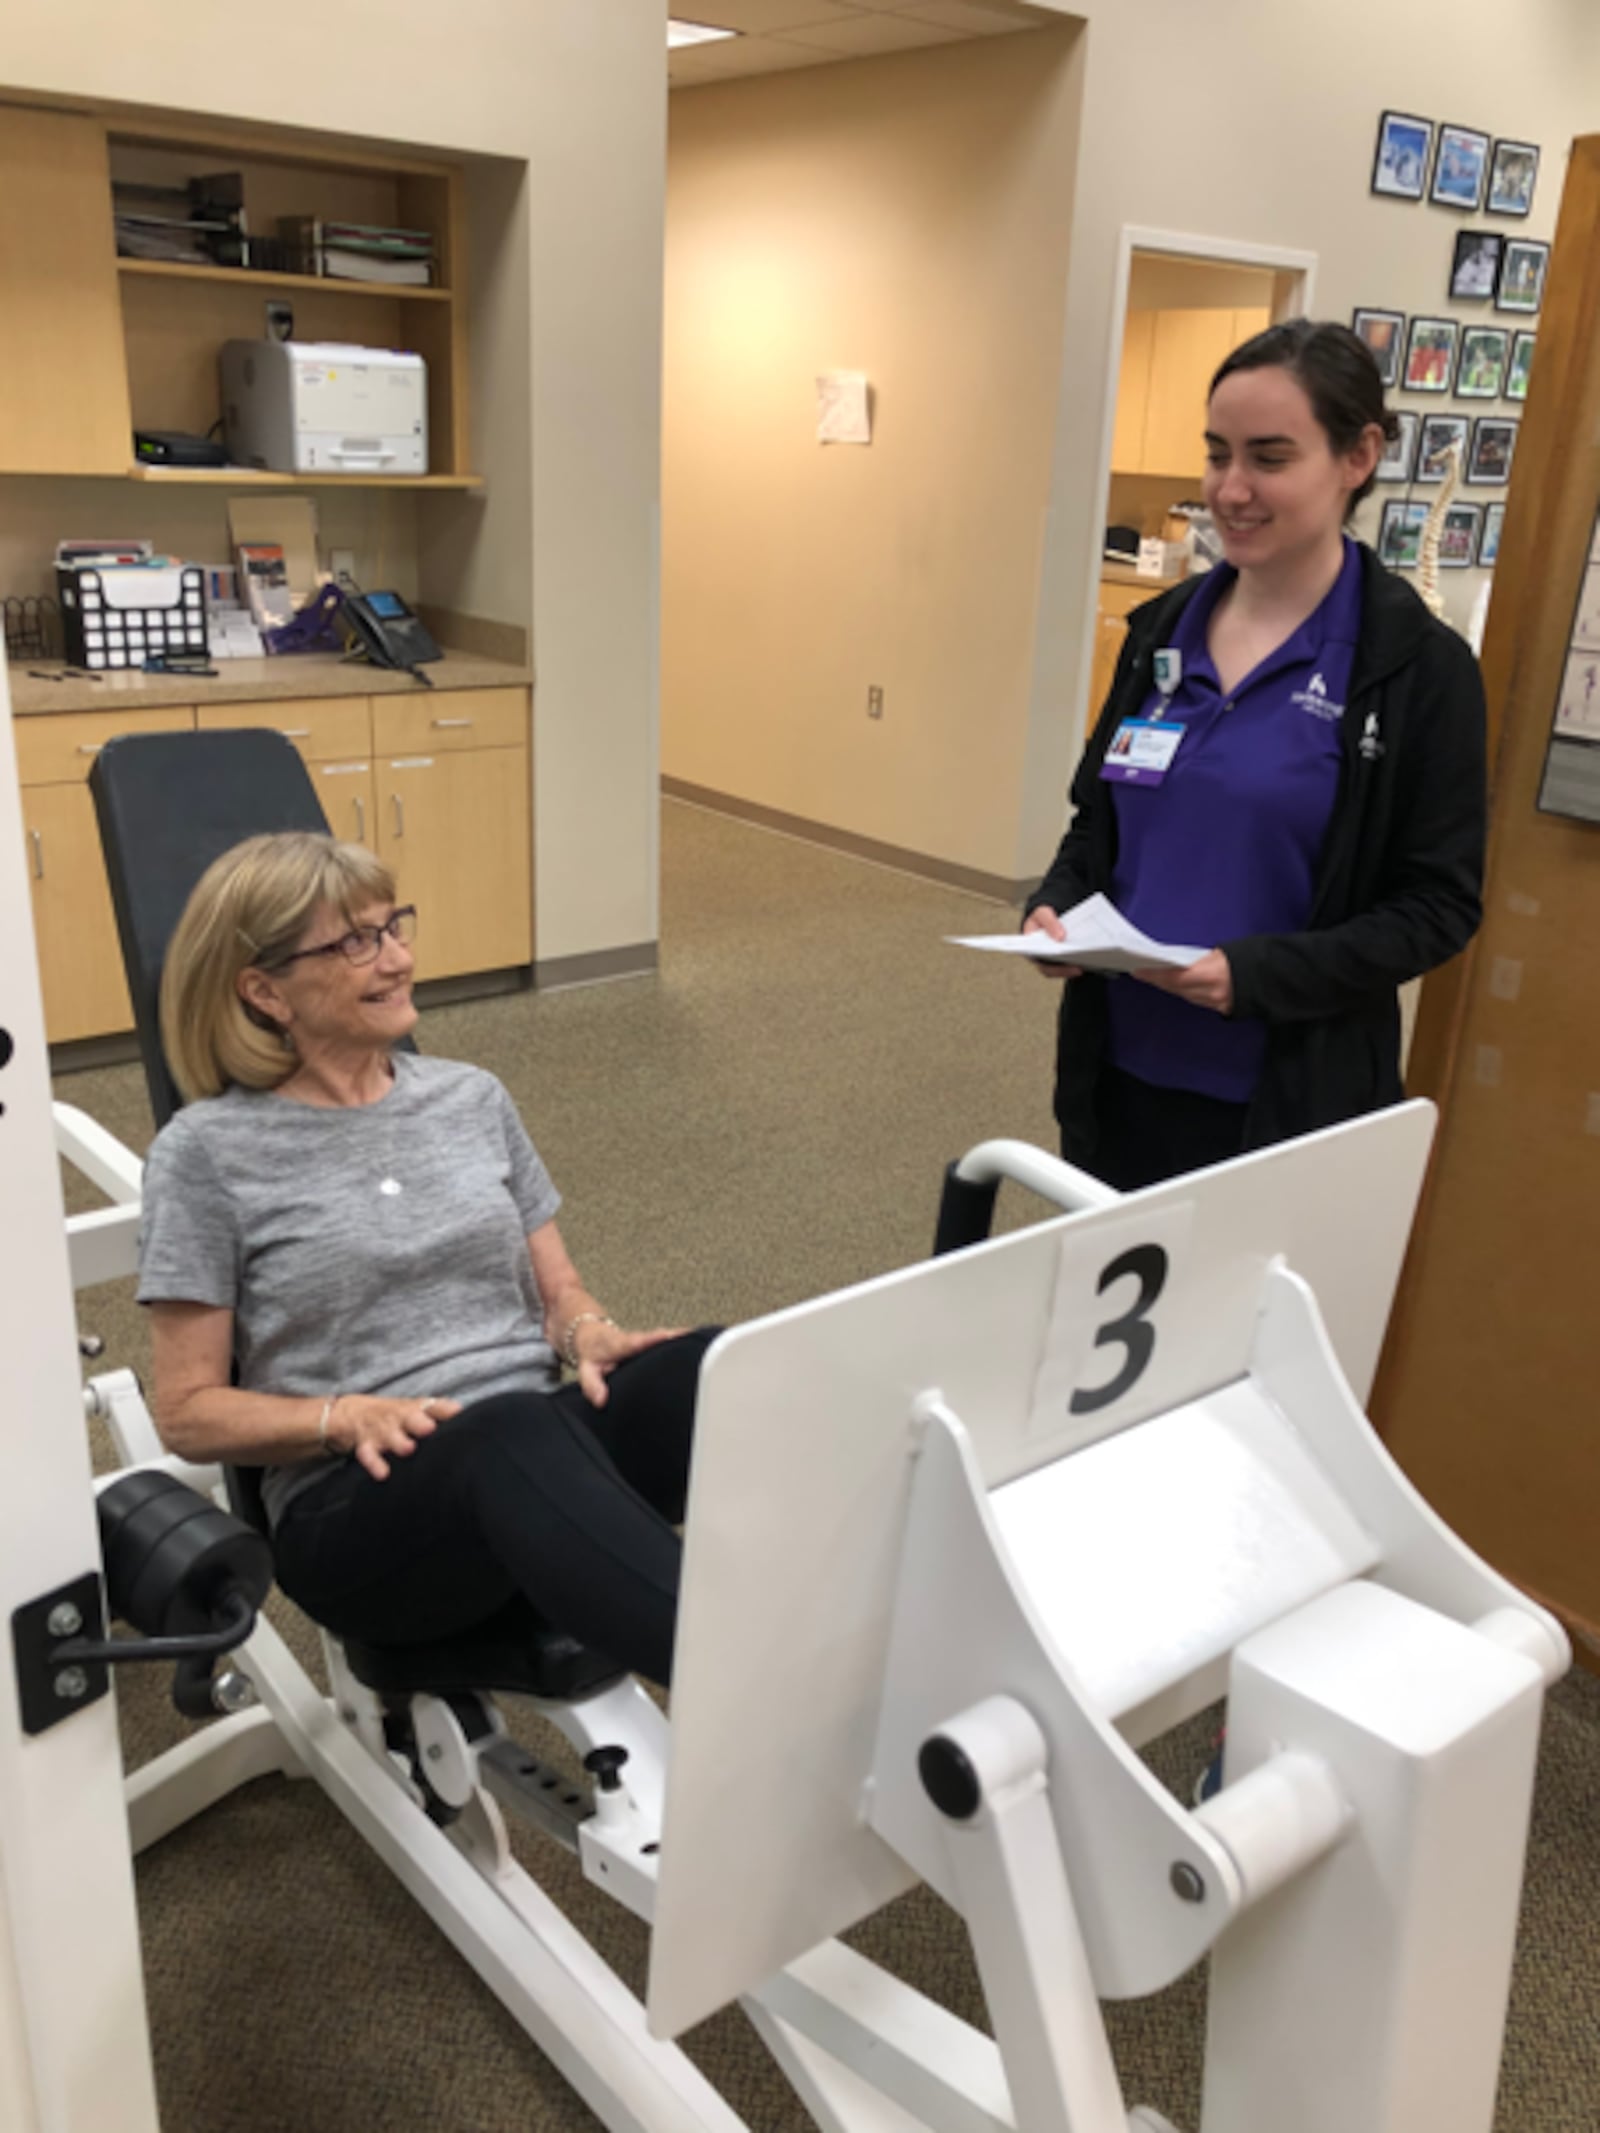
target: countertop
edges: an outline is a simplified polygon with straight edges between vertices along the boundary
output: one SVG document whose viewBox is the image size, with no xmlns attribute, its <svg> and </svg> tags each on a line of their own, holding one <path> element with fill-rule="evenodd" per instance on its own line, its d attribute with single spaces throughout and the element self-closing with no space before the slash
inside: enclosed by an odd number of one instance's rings
<svg viewBox="0 0 1600 2133">
<path fill-rule="evenodd" d="M 221 705 L 310 698 L 421 693 L 408 674 L 321 653 L 215 661 L 216 678 L 117 672 L 95 681 L 73 673 L 58 681 L 35 679 L 29 665 L 47 672 L 58 671 L 60 662 L 40 661 L 14 663 L 10 676 L 13 712 L 18 716 L 71 712 Z M 437 690 L 532 685 L 532 668 L 449 651 L 439 662 L 430 662 L 426 671 Z"/>
<path fill-rule="evenodd" d="M 1099 579 L 1103 584 L 1124 585 L 1148 590 L 1152 597 L 1184 581 L 1185 573 L 1156 577 L 1141 574 L 1132 566 L 1103 562 Z"/>
</svg>

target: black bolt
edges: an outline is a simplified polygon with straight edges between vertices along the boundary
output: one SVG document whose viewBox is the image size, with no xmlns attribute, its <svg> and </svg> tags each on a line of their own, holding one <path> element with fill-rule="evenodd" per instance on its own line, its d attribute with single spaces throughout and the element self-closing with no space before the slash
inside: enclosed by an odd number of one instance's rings
<svg viewBox="0 0 1600 2133">
<path fill-rule="evenodd" d="M 931 1801 L 943 1814 L 954 1820 L 968 1820 L 978 1811 L 982 1796 L 978 1775 L 968 1755 L 956 1742 L 944 1736 L 936 1735 L 925 1741 L 919 1753 L 918 1768 L 923 1786 Z"/>
<path fill-rule="evenodd" d="M 621 1788 L 621 1770 L 629 1758 L 629 1751 L 620 1745 L 602 1745 L 591 1750 L 583 1757 L 583 1765 L 586 1771 L 596 1778 L 599 1790 L 604 1793 L 613 1792 Z"/>
</svg>

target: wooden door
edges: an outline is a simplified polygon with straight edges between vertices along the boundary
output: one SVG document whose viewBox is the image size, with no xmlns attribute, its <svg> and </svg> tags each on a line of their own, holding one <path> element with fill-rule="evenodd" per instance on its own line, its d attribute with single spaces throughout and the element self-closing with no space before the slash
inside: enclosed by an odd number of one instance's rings
<svg viewBox="0 0 1600 2133">
<path fill-rule="evenodd" d="M 68 113 L 0 106 L 0 472 L 126 475 L 132 463 L 131 423 L 105 132 L 99 121 Z"/>
<path fill-rule="evenodd" d="M 529 762 L 526 748 L 498 747 L 381 759 L 377 774 L 378 849 L 396 870 L 399 897 L 418 906 L 417 973 L 419 980 L 528 964 L 532 957 Z"/>
<path fill-rule="evenodd" d="M 26 787 L 22 799 L 27 859 L 48 1037 L 55 1044 L 128 1029 L 133 1019 L 91 796 L 85 782 Z"/>
</svg>

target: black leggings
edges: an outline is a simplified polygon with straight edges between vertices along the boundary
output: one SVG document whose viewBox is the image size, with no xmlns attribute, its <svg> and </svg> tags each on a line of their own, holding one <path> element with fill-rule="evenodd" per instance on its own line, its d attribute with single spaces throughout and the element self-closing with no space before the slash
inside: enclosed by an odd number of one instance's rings
<svg viewBox="0 0 1600 2133">
<path fill-rule="evenodd" d="M 549 1621 L 633 1671 L 669 1683 L 682 1549 L 673 1527 L 683 1516 L 699 1368 L 715 1327 L 660 1344 L 621 1364 L 609 1378 L 607 1405 L 594 1409 L 574 1382 L 548 1393 L 512 1392 L 476 1402 L 390 1465 L 389 1478 L 378 1482 L 354 1460 L 290 1503 L 273 1538 L 278 1582 L 294 1601 L 328 1630 L 384 1645 L 423 1642 L 469 1630 L 520 1593 Z"/>
<path fill-rule="evenodd" d="M 1230 1159 L 1242 1152 L 1249 1106 L 1181 1089 L 1156 1086 L 1108 1065 L 1102 1067 L 1096 1086 L 1096 1151 L 1089 1167 L 1094 1175 L 1127 1193 Z"/>
</svg>

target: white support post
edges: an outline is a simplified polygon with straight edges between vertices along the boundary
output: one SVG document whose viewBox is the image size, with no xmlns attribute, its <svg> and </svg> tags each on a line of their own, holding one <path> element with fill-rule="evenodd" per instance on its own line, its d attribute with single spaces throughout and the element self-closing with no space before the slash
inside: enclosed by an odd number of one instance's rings
<svg viewBox="0 0 1600 2133">
<path fill-rule="evenodd" d="M 0 1496 L 0 2117 L 22 2133 L 155 2133 L 157 2128 L 114 1697 L 107 1695 L 35 1735 L 23 1728 L 12 1634 L 12 1611 L 99 1569 L 99 1548 L 78 1368 L 64 1210 L 51 1116 L 48 1067 L 27 880 L 4 654 L 0 652 L 0 1411 L 5 1417 L 6 1477 Z"/>
<path fill-rule="evenodd" d="M 1359 1581 L 1333 1590 L 1236 1647 L 1229 1703 L 1228 1777 L 1267 1765 L 1283 1743 L 1325 1765 L 1352 1814 L 1335 1847 L 1246 1910 L 1212 1952 L 1203 2133 L 1437 2133 L 1490 2133 L 1494 2106 L 1540 1720 L 1542 1677 L 1537 1660 L 1380 1586 Z"/>
</svg>

